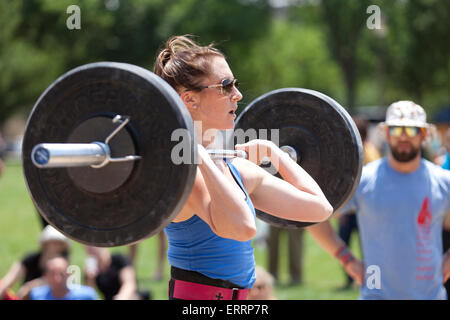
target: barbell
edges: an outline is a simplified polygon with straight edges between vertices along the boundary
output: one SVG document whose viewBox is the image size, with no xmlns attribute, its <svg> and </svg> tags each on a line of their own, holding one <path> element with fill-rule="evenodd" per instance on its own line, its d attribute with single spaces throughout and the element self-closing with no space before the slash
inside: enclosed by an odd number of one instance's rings
<svg viewBox="0 0 450 320">
<path fill-rule="evenodd" d="M 46 221 L 68 237 L 88 245 L 111 247 L 133 243 L 158 233 L 176 217 L 186 202 L 192 189 L 197 168 L 196 161 L 173 162 L 173 150 L 178 150 L 181 158 L 196 159 L 196 137 L 192 119 L 177 92 L 162 79 L 146 69 L 130 64 L 111 62 L 97 62 L 78 67 L 64 74 L 49 86 L 38 99 L 28 118 L 23 141 L 22 154 L 23 169 L 27 187 L 35 206 Z M 275 129 L 279 130 L 279 145 L 296 160 L 319 184 L 336 211 L 349 200 L 359 181 L 362 165 L 362 146 L 360 136 L 351 118 L 342 106 L 327 96 L 312 90 L 289 88 L 272 91 L 256 99 L 241 113 L 236 122 L 236 128 L 245 132 L 252 129 L 271 131 Z M 274 225 L 285 228 L 299 228 L 312 224 L 285 220 L 257 211 L 258 217 Z M 231 150 L 207 150 L 210 155 L 217 158 L 247 157 L 245 152 Z M 172 138 L 175 130 L 183 130 L 183 148 L 179 149 L 180 141 Z"/>
</svg>

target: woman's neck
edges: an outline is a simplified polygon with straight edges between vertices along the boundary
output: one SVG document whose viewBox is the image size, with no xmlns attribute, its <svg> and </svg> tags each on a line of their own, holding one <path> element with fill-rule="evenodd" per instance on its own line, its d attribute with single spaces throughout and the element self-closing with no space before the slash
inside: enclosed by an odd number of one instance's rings
<svg viewBox="0 0 450 320">
<path fill-rule="evenodd" d="M 216 129 L 210 128 L 206 128 L 200 125 L 195 124 L 194 126 L 198 143 L 199 143 L 204 147 L 206 148 L 214 143 L 216 135 L 218 130 Z"/>
</svg>

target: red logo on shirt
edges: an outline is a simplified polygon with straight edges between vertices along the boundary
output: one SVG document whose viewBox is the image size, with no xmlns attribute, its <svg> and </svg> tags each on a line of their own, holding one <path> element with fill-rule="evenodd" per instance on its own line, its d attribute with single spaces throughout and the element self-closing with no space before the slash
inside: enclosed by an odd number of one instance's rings
<svg viewBox="0 0 450 320">
<path fill-rule="evenodd" d="M 417 260 L 416 269 L 416 281 L 430 281 L 434 279 L 435 275 L 435 268 L 433 264 L 432 253 L 430 238 L 430 229 L 432 218 L 431 205 L 428 197 L 425 197 L 421 208 L 417 218 L 418 229 L 417 232 L 417 253 L 416 262 Z"/>
<path fill-rule="evenodd" d="M 429 200 L 426 196 L 423 202 L 422 207 L 420 211 L 417 219 L 417 223 L 421 226 L 426 228 L 430 227 L 432 218 L 432 214 L 430 209 L 429 206 Z"/>
</svg>

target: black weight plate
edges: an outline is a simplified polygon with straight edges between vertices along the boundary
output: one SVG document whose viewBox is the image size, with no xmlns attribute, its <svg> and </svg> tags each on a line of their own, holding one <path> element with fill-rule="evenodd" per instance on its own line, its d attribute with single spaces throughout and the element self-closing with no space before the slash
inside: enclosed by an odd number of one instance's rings
<svg viewBox="0 0 450 320">
<path fill-rule="evenodd" d="M 196 146 L 192 119 L 177 93 L 163 80 L 148 70 L 129 64 L 109 62 L 101 62 L 82 66 L 68 72 L 59 78 L 41 95 L 29 116 L 23 142 L 23 168 L 28 189 L 36 206 L 44 218 L 57 229 L 72 239 L 85 244 L 97 246 L 116 246 L 129 244 L 153 235 L 162 230 L 180 211 L 191 191 L 196 171 L 196 164 L 175 165 L 171 159 L 171 150 L 179 141 L 170 141 L 173 130 L 184 128 L 189 132 L 191 160 L 193 159 Z M 130 117 L 130 123 L 124 128 L 133 140 L 133 148 L 142 159 L 135 161 L 128 177 L 112 190 L 105 192 L 92 192 L 74 182 L 67 168 L 39 169 L 33 165 L 30 157 L 32 149 L 36 144 L 67 142 L 76 129 L 90 119 L 97 117 L 112 118 L 118 114 Z M 103 132 L 98 139 L 105 139 Z"/>
<path fill-rule="evenodd" d="M 103 193 L 110 192 L 118 188 L 127 181 L 134 167 L 134 161 L 120 162 L 110 163 L 102 168 L 84 167 L 71 167 L 67 168 L 69 176 L 77 186 L 90 192 Z M 95 116 L 83 122 L 71 133 L 66 142 L 69 143 L 92 143 L 93 141 L 104 142 L 107 137 L 118 127 L 118 124 L 113 123 L 112 118 L 105 116 Z M 129 125 L 121 130 L 110 140 L 108 145 L 111 153 L 111 157 L 116 158 L 137 154 L 133 139 L 130 132 L 134 131 L 130 123 Z"/>
<path fill-rule="evenodd" d="M 346 110 L 331 98 L 317 91 L 297 88 L 286 88 L 269 92 L 254 100 L 241 113 L 236 121 L 235 130 L 240 129 L 246 130 L 254 128 L 257 132 L 268 132 L 263 138 L 271 140 L 270 129 L 279 129 L 279 146 L 288 145 L 292 147 L 297 151 L 298 157 L 297 161 L 315 180 L 319 185 L 336 212 L 343 207 L 353 194 L 359 182 L 361 173 L 363 156 L 361 138 L 355 124 Z M 300 228 L 315 224 L 310 222 L 301 222 L 282 219 L 257 210 L 257 216 L 262 220 L 280 228 Z"/>
</svg>

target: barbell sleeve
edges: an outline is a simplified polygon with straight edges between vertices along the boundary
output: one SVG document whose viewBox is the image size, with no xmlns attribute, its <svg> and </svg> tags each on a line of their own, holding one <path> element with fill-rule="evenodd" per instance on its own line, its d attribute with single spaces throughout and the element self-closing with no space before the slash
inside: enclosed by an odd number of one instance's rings
<svg viewBox="0 0 450 320">
<path fill-rule="evenodd" d="M 93 142 L 95 143 L 42 143 L 37 145 L 32 149 L 31 158 L 34 165 L 40 168 L 51 168 L 74 167 L 100 165 L 107 160 L 109 149 L 106 144 Z"/>
</svg>

